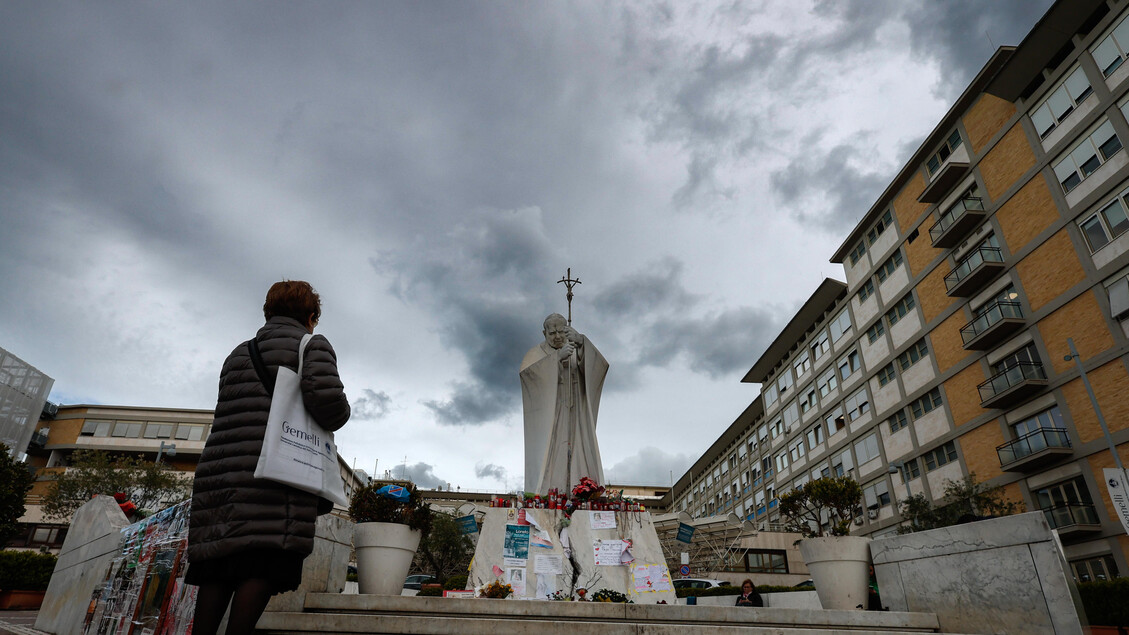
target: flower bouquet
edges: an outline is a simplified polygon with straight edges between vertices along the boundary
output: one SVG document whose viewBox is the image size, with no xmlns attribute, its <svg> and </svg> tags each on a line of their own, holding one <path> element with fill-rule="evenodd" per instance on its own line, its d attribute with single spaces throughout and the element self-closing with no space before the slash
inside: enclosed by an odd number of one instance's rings
<svg viewBox="0 0 1129 635">
<path fill-rule="evenodd" d="M 585 501 L 601 495 L 606 489 L 588 477 L 582 477 L 577 485 L 573 488 L 572 493 L 578 500 Z"/>
<path fill-rule="evenodd" d="M 510 596 L 513 591 L 511 585 L 502 583 L 498 580 L 479 588 L 479 595 L 484 598 L 499 599 L 504 599 Z"/>
</svg>

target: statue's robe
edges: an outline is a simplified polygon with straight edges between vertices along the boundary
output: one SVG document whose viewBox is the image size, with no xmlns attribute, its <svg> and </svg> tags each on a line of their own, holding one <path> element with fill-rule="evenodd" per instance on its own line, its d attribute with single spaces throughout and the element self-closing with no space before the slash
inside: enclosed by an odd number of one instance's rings
<svg viewBox="0 0 1129 635">
<path fill-rule="evenodd" d="M 567 368 L 559 362 L 556 351 L 545 341 L 530 350 L 523 359 L 520 372 L 524 417 L 525 451 L 525 491 L 543 495 L 554 488 L 567 493 L 584 475 L 603 485 L 604 479 L 596 431 L 598 409 L 604 381 L 609 365 L 590 340 L 586 340 L 579 363 L 574 354 Z M 568 457 L 571 446 L 571 465 Z"/>
</svg>

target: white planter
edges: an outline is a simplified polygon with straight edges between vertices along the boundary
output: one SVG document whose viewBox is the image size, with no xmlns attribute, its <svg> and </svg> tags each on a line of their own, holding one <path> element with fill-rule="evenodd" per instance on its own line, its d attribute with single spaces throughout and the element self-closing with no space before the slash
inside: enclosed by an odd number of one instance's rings
<svg viewBox="0 0 1129 635">
<path fill-rule="evenodd" d="M 422 531 L 410 529 L 407 525 L 394 523 L 372 522 L 355 524 L 353 542 L 357 560 L 359 594 L 400 595 L 414 556 L 422 536 Z"/>
<path fill-rule="evenodd" d="M 868 600 L 869 565 L 870 559 L 869 538 L 857 536 L 831 536 L 833 537 L 807 538 L 800 542 L 801 554 L 812 576 L 821 605 L 825 609 L 856 609 L 860 606 L 865 610 Z"/>
</svg>

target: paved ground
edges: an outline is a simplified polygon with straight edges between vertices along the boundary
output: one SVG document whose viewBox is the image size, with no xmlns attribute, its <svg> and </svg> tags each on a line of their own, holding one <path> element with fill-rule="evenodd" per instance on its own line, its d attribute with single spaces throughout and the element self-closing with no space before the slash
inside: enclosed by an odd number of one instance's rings
<svg viewBox="0 0 1129 635">
<path fill-rule="evenodd" d="M 10 611 L 0 611 L 0 634 L 7 635 L 42 635 L 43 631 L 37 631 L 33 627 L 38 611 Z"/>
</svg>

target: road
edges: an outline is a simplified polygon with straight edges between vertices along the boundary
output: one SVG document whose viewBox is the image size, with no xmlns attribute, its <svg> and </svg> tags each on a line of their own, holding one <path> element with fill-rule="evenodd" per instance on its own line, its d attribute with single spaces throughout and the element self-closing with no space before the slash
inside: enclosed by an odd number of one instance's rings
<svg viewBox="0 0 1129 635">
<path fill-rule="evenodd" d="M 44 635 L 42 631 L 35 630 L 33 626 L 39 611 L 26 611 L 15 610 L 11 611 L 0 611 L 0 634 L 5 635 Z"/>
</svg>

